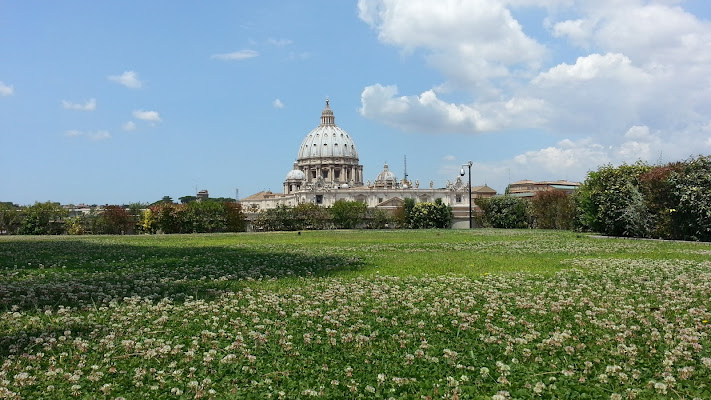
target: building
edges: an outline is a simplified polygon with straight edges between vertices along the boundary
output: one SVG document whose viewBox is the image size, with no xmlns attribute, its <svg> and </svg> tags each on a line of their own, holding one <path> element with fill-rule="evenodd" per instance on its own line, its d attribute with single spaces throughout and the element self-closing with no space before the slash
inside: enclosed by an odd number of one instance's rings
<svg viewBox="0 0 711 400">
<path fill-rule="evenodd" d="M 469 193 L 468 185 L 458 175 L 453 182 L 448 181 L 444 187 L 436 187 L 432 181 L 426 186 L 415 180 L 399 179 L 386 163 L 373 181 L 364 179 L 364 169 L 359 160 L 357 148 L 353 139 L 346 131 L 336 125 L 334 114 L 327 99 L 326 105 L 321 114 L 319 125 L 305 136 L 298 150 L 296 160 L 283 181 L 283 193 L 274 193 L 270 191 L 263 191 L 239 200 L 246 212 L 256 212 L 281 206 L 294 206 L 305 203 L 309 203 L 330 207 L 338 200 L 357 201 L 365 203 L 367 207 L 393 211 L 403 204 L 405 198 L 411 198 L 418 202 L 433 202 L 438 199 L 452 207 L 455 219 L 454 223 L 455 227 L 468 227 Z M 496 194 L 494 190 L 485 185 L 472 188 L 472 198 L 483 197 L 490 197 Z"/>
<path fill-rule="evenodd" d="M 533 197 L 538 192 L 554 190 L 558 190 L 563 191 L 569 194 L 577 190 L 581 184 L 580 182 L 573 182 L 565 180 L 551 181 L 540 181 L 523 180 L 512 183 L 508 186 L 508 194 L 517 197 Z"/>
</svg>

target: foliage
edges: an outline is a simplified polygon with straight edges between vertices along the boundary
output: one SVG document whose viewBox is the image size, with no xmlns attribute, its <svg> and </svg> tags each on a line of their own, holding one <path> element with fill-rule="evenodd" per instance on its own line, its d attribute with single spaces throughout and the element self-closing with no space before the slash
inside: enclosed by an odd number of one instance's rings
<svg viewBox="0 0 711 400">
<path fill-rule="evenodd" d="M 247 227 L 247 222 L 246 217 L 242 209 L 242 205 L 240 203 L 232 202 L 223 202 L 222 205 L 225 215 L 225 223 L 224 230 L 228 232 L 242 232 L 246 231 Z"/>
<path fill-rule="evenodd" d="M 334 225 L 338 228 L 345 229 L 354 229 L 358 224 L 362 223 L 366 215 L 367 209 L 367 204 L 357 201 L 337 200 L 329 210 L 332 217 Z"/>
<path fill-rule="evenodd" d="M 619 167 L 608 165 L 590 173 L 576 196 L 576 201 L 580 214 L 580 224 L 582 228 L 614 236 L 648 237 L 672 239 L 711 241 L 711 157 L 701 156 L 684 161 L 652 167 L 640 162 L 633 165 L 623 165 Z"/>
<path fill-rule="evenodd" d="M 415 205 L 415 200 L 412 198 L 405 198 L 402 205 L 397 208 L 394 214 L 394 220 L 398 227 L 403 228 L 410 228 L 411 226 L 412 218 L 411 220 L 412 211 Z"/>
<path fill-rule="evenodd" d="M 711 356 L 708 246 L 696 243 L 664 243 L 583 237 L 567 232 L 481 230 L 480 231 L 352 231 L 273 234 L 58 238 L 0 237 L 0 313 L 0 353 L 3 359 L 0 393 L 7 398 L 121 398 L 134 399 L 196 398 L 303 398 L 616 399 L 711 398 Z M 530 274 L 531 264 L 542 259 L 543 271 Z M 509 266 L 507 274 L 491 269 L 492 264 Z M 404 259 L 406 263 L 392 269 L 391 262 Z"/>
<path fill-rule="evenodd" d="M 365 219 L 365 228 L 372 229 L 378 229 L 391 228 L 396 221 L 395 217 L 388 212 L 382 209 L 370 208 L 367 211 Z"/>
<path fill-rule="evenodd" d="M 423 202 L 415 204 L 410 213 L 410 226 L 415 229 L 438 228 L 449 228 L 451 225 L 453 217 L 451 207 L 442 203 L 441 199 L 436 199 L 436 202 Z"/>
<path fill-rule="evenodd" d="M 67 234 L 72 235 L 81 235 L 85 234 L 85 224 L 81 215 L 67 218 L 65 223 L 66 227 Z"/>
<path fill-rule="evenodd" d="M 299 229 L 299 225 L 294 217 L 293 209 L 285 205 L 278 205 L 277 207 L 265 210 L 259 213 L 255 221 L 254 225 L 257 230 L 268 231 L 291 231 Z"/>
<path fill-rule="evenodd" d="M 143 232 L 159 231 L 165 233 L 199 233 L 222 232 L 236 232 L 246 230 L 246 218 L 240 205 L 232 202 L 201 201 L 184 204 L 162 203 L 153 206 L 144 214 L 141 224 Z"/>
<path fill-rule="evenodd" d="M 4 202 L 0 204 L 0 234 L 12 234 L 16 233 L 20 226 L 21 222 L 20 214 L 18 210 L 18 207 L 11 203 Z"/>
<path fill-rule="evenodd" d="M 97 234 L 123 234 L 134 233 L 135 224 L 135 220 L 128 210 L 122 206 L 112 205 L 103 206 L 103 209 L 98 216 L 97 225 L 93 232 Z"/>
<path fill-rule="evenodd" d="M 53 235 L 65 233 L 64 219 L 69 213 L 58 203 L 48 201 L 43 203 L 37 202 L 31 206 L 22 208 L 22 220 L 19 233 L 26 235 Z"/>
<path fill-rule="evenodd" d="M 669 185 L 673 188 L 676 201 L 676 206 L 666 211 L 670 213 L 678 234 L 678 239 L 691 240 L 711 241 L 711 156 L 701 156 L 695 159 L 690 159 L 685 162 L 681 173 L 671 173 L 668 179 Z"/>
<path fill-rule="evenodd" d="M 316 204 L 310 203 L 303 203 L 296 206 L 291 209 L 292 217 L 294 221 L 294 229 L 299 230 L 311 230 L 326 229 L 332 225 L 332 217 L 328 210 Z"/>
<path fill-rule="evenodd" d="M 575 203 L 571 196 L 563 191 L 557 190 L 549 190 L 536 193 L 531 200 L 530 210 L 533 221 L 536 228 L 547 229 L 561 229 L 568 230 L 572 229 L 576 215 L 576 210 Z"/>
<path fill-rule="evenodd" d="M 644 236 L 648 234 L 650 222 L 645 204 L 638 189 L 640 176 L 650 170 L 650 166 L 640 161 L 632 165 L 624 164 L 618 167 L 607 165 L 590 172 L 578 191 L 576 199 L 580 213 L 580 222 L 585 228 L 608 235 L 619 236 Z"/>
<path fill-rule="evenodd" d="M 474 200 L 482 211 L 481 217 L 481 222 L 485 227 L 502 228 L 526 228 L 530 226 L 530 217 L 529 204 L 528 200 L 511 196 L 500 196 L 489 198 L 481 198 Z"/>
</svg>

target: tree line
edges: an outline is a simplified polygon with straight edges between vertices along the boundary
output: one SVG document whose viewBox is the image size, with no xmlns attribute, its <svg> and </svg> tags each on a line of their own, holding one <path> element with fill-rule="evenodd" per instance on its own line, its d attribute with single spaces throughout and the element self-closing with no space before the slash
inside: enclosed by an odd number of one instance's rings
<svg viewBox="0 0 711 400">
<path fill-rule="evenodd" d="M 617 166 L 605 165 L 589 173 L 580 188 L 572 195 L 556 190 L 538 192 L 530 199 L 509 196 L 475 199 L 479 210 L 474 215 L 477 226 L 500 228 L 574 229 L 616 236 L 706 241 L 711 241 L 711 156 L 700 156 L 682 161 L 653 166 L 642 162 Z M 192 197 L 181 198 L 182 204 L 175 204 L 168 196 L 152 205 L 105 206 L 102 210 L 70 217 L 67 210 L 58 203 L 46 202 L 20 208 L 12 203 L 0 203 L 0 234 L 116 234 L 149 233 L 235 232 L 247 230 L 248 222 L 240 204 L 227 199 L 196 201 Z M 285 230 L 374 228 L 449 228 L 453 222 L 452 209 L 441 201 L 417 203 L 411 198 L 406 198 L 401 206 L 392 213 L 379 209 L 370 209 L 362 202 L 340 200 L 327 209 L 314 204 L 300 204 L 294 207 L 282 206 L 257 213 L 251 222 L 254 230 L 270 231 Z"/>
<path fill-rule="evenodd" d="M 434 202 L 415 203 L 414 199 L 406 198 L 403 205 L 397 208 L 393 213 L 380 209 L 368 208 L 366 204 L 356 201 L 338 200 L 331 207 L 326 208 L 310 203 L 300 204 L 294 207 L 280 206 L 259 212 L 254 222 L 254 230 L 273 231 L 319 229 L 352 229 L 356 228 L 367 229 L 400 228 L 450 228 L 452 220 L 452 209 L 439 199 Z"/>
<path fill-rule="evenodd" d="M 537 193 L 529 200 L 508 196 L 476 200 L 482 212 L 477 215 L 478 225 L 500 228 L 523 228 L 574 229 L 599 233 L 605 235 L 627 237 L 703 241 L 711 241 L 711 156 L 700 156 L 686 160 L 659 165 L 650 165 L 640 161 L 632 165 L 624 164 L 616 167 L 608 164 L 588 173 L 582 185 L 571 197 L 555 190 Z"/>
<path fill-rule="evenodd" d="M 150 205 L 137 203 L 126 206 L 110 205 L 92 209 L 87 213 L 70 216 L 69 211 L 56 202 L 38 202 L 31 206 L 19 207 L 11 203 L 0 203 L 0 234 L 38 235 L 52 235 L 67 234 L 71 235 L 94 234 L 178 233 L 240 232 L 246 230 L 247 222 L 240 204 L 228 201 L 217 201 L 209 199 L 204 201 L 195 201 L 181 204 L 177 204 L 167 201 L 160 201 Z"/>
</svg>

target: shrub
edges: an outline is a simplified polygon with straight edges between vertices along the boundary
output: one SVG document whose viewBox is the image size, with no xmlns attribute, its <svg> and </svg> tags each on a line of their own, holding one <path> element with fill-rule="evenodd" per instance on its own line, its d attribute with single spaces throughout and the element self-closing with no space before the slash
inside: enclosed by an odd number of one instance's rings
<svg viewBox="0 0 711 400">
<path fill-rule="evenodd" d="M 528 228 L 530 216 L 528 200 L 510 196 L 500 196 L 486 199 L 477 199 L 476 203 L 482 211 L 481 220 L 476 222 L 481 222 L 482 226 L 497 228 Z"/>
<path fill-rule="evenodd" d="M 362 202 L 355 201 L 337 200 L 329 210 L 332 217 L 334 225 L 339 228 L 346 229 L 354 229 L 358 224 L 362 223 L 366 215 L 367 205 Z"/>
<path fill-rule="evenodd" d="M 575 203 L 570 195 L 560 190 L 550 190 L 536 193 L 531 201 L 531 216 L 534 222 L 535 227 L 545 229 L 562 229 L 567 230 L 572 229 L 576 214 Z"/>
<path fill-rule="evenodd" d="M 31 235 L 62 234 L 66 232 L 65 228 L 64 219 L 69 213 L 58 203 L 48 201 L 43 203 L 36 202 L 34 205 L 22 208 L 22 220 L 19 232 L 20 234 Z"/>
<path fill-rule="evenodd" d="M 651 223 L 644 198 L 639 190 L 640 176 L 652 168 L 641 161 L 631 165 L 624 164 L 616 168 L 611 165 L 604 166 L 595 171 L 590 172 L 575 197 L 577 206 L 579 210 L 579 223 L 582 228 L 614 236 L 645 236 L 649 234 Z"/>
<path fill-rule="evenodd" d="M 424 202 L 415 204 L 410 214 L 410 226 L 415 229 L 428 228 L 450 228 L 453 217 L 451 207 L 442 203 L 441 199 L 437 199 L 434 203 L 430 202 Z"/>
</svg>

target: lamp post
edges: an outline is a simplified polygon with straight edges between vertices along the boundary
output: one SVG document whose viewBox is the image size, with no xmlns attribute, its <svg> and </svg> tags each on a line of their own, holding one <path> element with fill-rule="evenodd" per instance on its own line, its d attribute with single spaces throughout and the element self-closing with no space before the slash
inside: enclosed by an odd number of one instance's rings
<svg viewBox="0 0 711 400">
<path fill-rule="evenodd" d="M 472 229 L 472 199 L 471 172 L 471 168 L 473 164 L 472 161 L 468 161 L 468 163 L 462 165 L 460 172 L 460 176 L 464 176 L 465 172 L 464 167 L 468 167 L 468 202 L 469 208 L 468 213 L 469 225 L 469 229 Z"/>
</svg>

